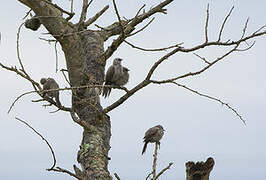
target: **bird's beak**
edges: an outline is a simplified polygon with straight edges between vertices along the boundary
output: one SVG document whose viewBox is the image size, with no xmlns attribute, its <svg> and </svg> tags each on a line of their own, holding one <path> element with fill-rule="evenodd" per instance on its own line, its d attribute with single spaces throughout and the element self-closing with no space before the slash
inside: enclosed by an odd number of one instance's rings
<svg viewBox="0 0 266 180">
<path fill-rule="evenodd" d="M 121 59 L 117 59 L 121 62 L 123 60 Z"/>
</svg>

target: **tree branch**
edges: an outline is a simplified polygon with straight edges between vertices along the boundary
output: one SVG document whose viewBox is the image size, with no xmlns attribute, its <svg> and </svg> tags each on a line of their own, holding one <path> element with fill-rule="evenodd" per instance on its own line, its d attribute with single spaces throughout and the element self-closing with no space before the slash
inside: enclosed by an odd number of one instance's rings
<svg viewBox="0 0 266 180">
<path fill-rule="evenodd" d="M 69 175 L 73 177 L 74 177 L 79 180 L 83 180 L 84 179 L 80 177 L 68 170 L 58 167 L 51 169 L 51 171 L 59 172 L 68 174 Z"/>
<path fill-rule="evenodd" d="M 23 22 L 19 27 L 18 29 L 17 36 L 16 44 L 17 56 L 19 63 L 21 67 L 20 71 L 26 76 L 21 76 L 24 77 L 31 82 L 34 89 L 37 90 L 36 85 L 39 89 L 40 88 L 39 84 L 32 80 L 30 76 L 29 76 L 25 70 L 25 69 L 22 62 L 20 55 L 19 45 L 20 33 L 21 29 L 24 24 Z M 16 67 L 15 69 L 10 68 L 13 70 L 11 71 L 16 71 Z M 3 67 L 2 64 L 1 66 Z M 7 67 L 6 69 L 8 69 Z M 17 74 L 19 74 L 18 72 Z"/>
<path fill-rule="evenodd" d="M 117 180 L 121 180 L 117 173 L 114 173 L 114 175 Z"/>
<path fill-rule="evenodd" d="M 51 35 L 60 35 L 65 32 L 72 32 L 73 30 L 72 25 L 71 27 L 71 23 L 68 22 L 68 20 L 75 15 L 63 10 L 63 9 L 47 0 L 17 0 L 19 1 L 33 10 L 38 17 L 57 17 L 55 18 L 42 18 L 41 23 L 44 25 Z M 67 19 L 63 18 L 63 13 L 70 14 L 70 15 Z M 63 39 L 58 38 L 57 40 L 62 41 Z"/>
<path fill-rule="evenodd" d="M 208 40 L 208 29 L 209 15 L 209 5 L 208 3 L 207 8 L 206 18 L 205 31 L 205 41 L 207 44 Z"/>
<path fill-rule="evenodd" d="M 55 167 L 56 163 L 56 158 L 52 147 L 46 139 L 36 130 L 26 122 L 17 117 L 15 117 L 15 119 L 21 122 L 31 129 L 39 136 L 43 139 L 41 140 L 44 140 L 48 146 L 51 152 L 53 159 L 53 166 L 52 164 L 51 168 L 46 169 L 49 171 L 53 169 Z"/>
<path fill-rule="evenodd" d="M 125 35 L 122 23 L 120 16 L 118 11 L 117 6 L 115 2 L 115 0 L 112 0 L 114 7 L 116 15 L 118 19 L 119 24 L 121 31 L 121 36 L 125 37 Z"/>
<path fill-rule="evenodd" d="M 124 95 L 115 102 L 107 107 L 102 111 L 105 113 L 107 113 L 114 109 L 120 105 L 124 102 L 135 93 L 149 84 L 150 84 L 150 81 L 144 80 L 132 89 L 130 90 Z"/>
<path fill-rule="evenodd" d="M 174 82 L 167 82 L 170 83 L 177 85 L 179 87 L 181 87 L 191 92 L 200 96 L 205 97 L 212 100 L 216 101 L 222 104 L 223 105 L 224 105 L 235 113 L 236 116 L 240 118 L 239 119 L 244 123 L 245 126 L 246 124 L 246 122 L 242 117 L 237 111 L 238 110 L 236 110 L 227 103 L 215 97 L 210 96 L 199 92 L 186 86 L 173 81 Z M 155 81 L 151 81 L 152 83 L 157 84 L 159 84 Z"/>
<path fill-rule="evenodd" d="M 118 86 L 104 85 L 83 85 L 85 86 L 69 87 L 65 88 L 61 88 L 46 90 L 37 90 L 26 92 L 17 97 L 13 103 L 11 105 L 8 111 L 8 114 L 11 111 L 17 101 L 24 96 L 29 94 L 36 93 L 37 93 L 45 100 L 58 108 L 58 110 L 61 110 L 70 112 L 71 110 L 71 108 L 65 107 L 61 105 L 61 107 L 58 106 L 56 102 L 52 99 L 51 98 L 42 96 L 43 93 L 45 93 L 53 91 L 62 91 L 69 90 L 80 89 L 91 88 L 100 87 L 98 88 L 109 87 L 111 88 L 123 90 L 128 93 L 130 92 L 127 88 Z M 39 100 L 37 101 L 33 101 L 35 102 L 39 102 Z M 1 66 L 1 62 L 0 64 Z"/>
<path fill-rule="evenodd" d="M 149 12 L 144 13 L 141 15 L 137 16 L 132 20 L 128 23 L 124 29 L 124 35 L 121 31 L 123 30 L 121 28 L 120 30 L 120 34 L 118 38 L 114 40 L 104 53 L 102 59 L 103 57 L 102 61 L 106 62 L 106 61 L 117 49 L 122 43 L 129 34 L 134 30 L 136 26 L 154 14 L 159 12 L 164 13 L 165 13 L 166 10 L 162 8 L 164 7 L 173 1 L 174 0 L 166 0 L 164 1 L 148 11 Z M 108 37 L 107 38 L 108 40 Z"/>
<path fill-rule="evenodd" d="M 90 18 L 85 22 L 84 23 L 84 27 L 87 27 L 96 21 L 100 16 L 104 14 L 104 13 L 109 7 L 109 5 L 106 6 L 100 11 L 91 18 Z"/>
<path fill-rule="evenodd" d="M 219 42 L 221 39 L 221 38 L 223 31 L 225 25 L 227 20 L 230 16 L 234 8 L 234 6 L 233 6 L 224 20 L 220 29 L 218 39 L 217 41 Z"/>
<path fill-rule="evenodd" d="M 259 32 L 264 28 L 264 26 L 250 35 L 246 36 L 242 36 L 245 35 L 246 30 L 247 26 L 247 22 L 246 21 L 241 38 L 235 41 L 229 41 L 223 42 L 216 40 L 218 41 L 208 41 L 190 48 L 186 48 L 178 46 L 174 49 L 156 61 L 150 69 L 145 79 L 124 95 L 115 102 L 104 109 L 104 112 L 107 113 L 109 112 L 123 103 L 136 92 L 150 84 L 152 81 L 154 84 L 155 80 L 151 80 L 151 77 L 160 64 L 170 57 L 177 53 L 178 52 L 182 52 L 186 53 L 193 52 L 200 49 L 206 48 L 212 46 L 234 46 L 233 48 L 223 55 L 215 60 L 211 62 L 205 60 L 207 66 L 204 67 L 198 71 L 194 72 L 190 72 L 173 78 L 159 81 L 156 81 L 157 85 L 158 84 L 166 83 L 170 83 L 179 79 L 184 79 L 182 78 L 198 75 L 202 73 L 235 51 L 239 51 L 238 47 L 244 42 L 246 43 L 246 41 L 252 39 L 256 37 L 265 35 L 266 31 Z M 131 24 L 135 24 L 134 19 L 127 26 Z M 250 49 L 253 45 L 251 46 L 246 49 Z M 125 29 L 125 34 L 127 31 L 127 29 Z M 154 13 L 154 7 L 153 9 L 152 13 L 153 11 Z M 107 51 L 105 52 L 108 52 L 108 48 Z M 114 52 L 113 49 L 112 52 Z M 146 14 L 148 13 L 143 13 Z"/>
<path fill-rule="evenodd" d="M 133 36 L 144 30 L 154 21 L 155 17 L 153 17 L 147 24 L 140 29 L 135 32 L 132 33 L 128 35 L 128 37 Z"/>
<path fill-rule="evenodd" d="M 131 46 L 133 48 L 138 49 L 144 51 L 165 51 L 169 49 L 180 47 L 182 47 L 180 45 L 184 44 L 182 43 L 181 43 L 167 47 L 163 48 L 149 49 L 144 48 L 136 46 L 133 44 L 125 40 L 124 41 L 124 42 Z"/>
<path fill-rule="evenodd" d="M 69 20 L 76 14 L 72 12 L 73 11 L 69 12 L 63 9 L 56 4 L 54 4 L 51 2 L 47 0 L 41 0 L 45 2 L 46 2 L 46 3 L 51 5 L 57 9 L 61 11 L 61 12 L 66 14 L 70 16 L 67 18 Z"/>
<path fill-rule="evenodd" d="M 83 0 L 83 4 L 81 13 L 80 18 L 78 24 L 79 27 L 82 23 L 84 23 L 86 19 L 87 9 L 89 5 L 88 4 L 88 0 Z M 90 3 L 93 1 L 94 0 L 91 0 Z"/>
<path fill-rule="evenodd" d="M 169 162 L 169 165 L 165 168 L 160 171 L 154 179 L 155 180 L 157 180 L 166 170 L 171 169 L 169 168 L 173 165 L 172 161 L 170 164 Z"/>
</svg>

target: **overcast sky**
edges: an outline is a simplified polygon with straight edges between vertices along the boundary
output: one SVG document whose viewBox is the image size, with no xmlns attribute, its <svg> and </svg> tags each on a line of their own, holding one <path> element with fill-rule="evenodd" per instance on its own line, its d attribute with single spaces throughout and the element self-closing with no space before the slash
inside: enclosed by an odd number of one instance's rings
<svg viewBox="0 0 266 180">
<path fill-rule="evenodd" d="M 179 81 L 198 91 L 218 98 L 228 103 L 237 110 L 247 122 L 247 126 L 243 125 L 239 118 L 229 109 L 214 101 L 196 95 L 172 85 L 149 86 L 137 93 L 122 105 L 111 112 L 112 131 L 109 169 L 111 174 L 117 172 L 122 180 L 143 180 L 151 170 L 153 145 L 149 145 L 145 154 L 141 155 L 142 145 L 142 139 L 146 130 L 154 125 L 161 124 L 167 130 L 162 140 L 158 158 L 158 168 L 162 169 L 170 162 L 174 162 L 173 167 L 160 178 L 164 180 L 185 180 L 185 163 L 190 160 L 195 161 L 204 161 L 210 156 L 214 158 L 216 163 L 211 175 L 211 179 L 220 180 L 235 180 L 266 179 L 266 147 L 265 143 L 266 131 L 265 113 L 266 103 L 266 36 L 256 39 L 255 47 L 246 52 L 234 53 L 201 75 Z M 40 98 L 36 95 L 28 95 L 18 102 L 10 114 L 6 114 L 8 109 L 17 96 L 32 89 L 30 84 L 13 73 L 0 69 L 1 92 L 0 97 L 0 179 L 9 180 L 21 179 L 56 180 L 73 179 L 67 175 L 50 172 L 44 170 L 52 165 L 52 158 L 47 146 L 40 138 L 24 125 L 14 119 L 18 117 L 28 122 L 40 132 L 51 144 L 55 151 L 58 166 L 72 170 L 72 165 L 77 164 L 76 155 L 82 136 L 82 128 L 73 122 L 67 112 L 48 113 L 57 109 L 53 107 L 44 108 L 42 103 L 34 103 L 30 101 Z M 128 40 L 136 45 L 147 48 L 157 48 L 183 42 L 185 47 L 192 47 L 204 41 L 204 24 L 207 4 L 210 3 L 209 39 L 216 40 L 223 19 L 232 7 L 236 7 L 225 28 L 223 40 L 230 39 L 234 40 L 240 37 L 246 19 L 250 17 L 249 26 L 246 32 L 251 33 L 266 24 L 266 17 L 265 13 L 266 1 L 262 0 L 245 1 L 219 0 L 206 1 L 184 0 L 176 0 L 167 7 L 168 15 L 158 14 L 149 28 Z M 61 73 L 56 73 L 54 45 L 40 40 L 39 37 L 48 38 L 45 27 L 41 27 L 36 33 L 22 27 L 20 44 L 21 54 L 25 68 L 37 82 L 42 77 L 52 77 L 56 79 L 62 88 L 68 86 Z M 0 8 L 0 30 L 2 37 L 0 48 L 0 61 L 6 65 L 19 67 L 16 55 L 16 35 L 18 27 L 28 9 L 17 1 L 4 1 Z M 153 53 L 148 53 L 133 49 L 124 43 L 109 60 L 107 67 L 116 56 L 124 59 L 123 64 L 130 69 L 130 82 L 125 86 L 130 89 L 144 78 L 150 66 L 167 52 Z M 204 65 L 202 61 L 193 55 L 180 53 L 173 56 L 163 63 L 152 78 L 157 79 L 169 78 L 200 69 Z M 147 10 L 161 1 L 158 0 L 118 1 L 117 3 L 121 16 L 132 18 L 145 2 Z M 116 19 L 111 2 L 102 0 L 95 0 L 88 11 L 88 16 L 92 16 L 109 2 L 110 8 L 97 22 L 98 25 L 105 26 L 110 24 Z M 226 49 L 218 47 L 199 51 L 197 53 L 211 60 L 225 52 Z M 124 93 L 118 90 L 113 90 L 109 99 L 100 99 L 104 107 L 110 104 L 120 97 Z M 65 106 L 70 106 L 70 92 L 63 92 L 60 97 L 62 102 Z M 59 69 L 65 68 L 65 60 L 59 44 Z M 69 1 L 61 1 L 57 0 L 56 3 L 66 9 L 70 7 Z M 75 11 L 79 13 L 80 1 L 74 0 Z M 73 20 L 79 19 L 79 14 Z M 90 28 L 95 29 L 94 24 Z M 112 41 L 108 41 L 105 47 Z"/>
</svg>

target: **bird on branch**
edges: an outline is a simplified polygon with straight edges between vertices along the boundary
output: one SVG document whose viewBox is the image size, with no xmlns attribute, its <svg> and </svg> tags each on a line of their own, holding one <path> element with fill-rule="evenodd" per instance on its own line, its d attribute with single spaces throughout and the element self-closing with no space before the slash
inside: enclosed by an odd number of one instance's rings
<svg viewBox="0 0 266 180">
<path fill-rule="evenodd" d="M 45 91 L 55 89 L 59 89 L 59 86 L 56 81 L 52 78 L 42 78 L 40 81 L 40 82 L 43 86 L 43 90 Z M 47 96 L 53 99 L 54 98 L 55 98 L 57 106 L 60 107 L 61 107 L 61 104 L 59 98 L 59 90 L 56 90 L 52 91 L 44 92 L 43 95 L 44 97 Z"/>
<path fill-rule="evenodd" d="M 105 84 L 103 85 L 110 85 L 122 87 L 123 86 L 128 82 L 129 78 L 129 72 L 128 74 L 129 69 L 125 67 L 124 68 L 121 64 L 122 59 L 120 58 L 116 58 L 113 60 L 113 64 L 109 67 L 105 76 Z M 105 98 L 109 96 L 111 92 L 111 87 L 104 87 L 103 90 L 102 96 L 106 97 Z"/>
<path fill-rule="evenodd" d="M 146 150 L 148 142 L 149 143 L 155 143 L 159 145 L 160 148 L 160 141 L 164 134 L 164 130 L 165 131 L 161 125 L 156 125 L 158 126 L 155 126 L 147 130 L 143 139 L 144 139 L 144 144 L 142 152 L 142 154 L 144 154 Z"/>
</svg>

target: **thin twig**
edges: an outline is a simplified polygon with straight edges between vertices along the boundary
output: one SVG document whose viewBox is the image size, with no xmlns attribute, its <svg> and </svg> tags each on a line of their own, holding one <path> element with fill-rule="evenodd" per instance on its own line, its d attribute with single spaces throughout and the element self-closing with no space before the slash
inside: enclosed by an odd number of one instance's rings
<svg viewBox="0 0 266 180">
<path fill-rule="evenodd" d="M 52 169 L 49 171 L 62 172 L 60 173 L 65 173 L 71 176 L 77 178 L 75 179 L 84 180 L 80 177 L 79 177 L 75 174 L 68 170 L 58 167 Z"/>
<path fill-rule="evenodd" d="M 133 36 L 147 28 L 153 21 L 155 18 L 153 17 L 146 25 L 137 31 L 128 35 L 127 37 L 129 37 Z"/>
<path fill-rule="evenodd" d="M 135 16 L 136 19 L 137 15 L 138 17 L 141 11 L 146 5 L 144 4 L 137 12 Z"/>
<path fill-rule="evenodd" d="M 251 45 L 247 45 L 249 46 L 243 49 L 239 49 L 239 48 L 235 50 L 238 51 L 246 51 L 250 49 L 255 45 L 256 41 L 253 41 Z"/>
<path fill-rule="evenodd" d="M 131 46 L 133 48 L 138 49 L 144 51 L 165 51 L 169 49 L 174 48 L 180 47 L 180 45 L 184 44 L 182 43 L 178 43 L 178 44 L 163 48 L 149 49 L 143 48 L 136 46 L 133 44 L 125 40 L 124 41 L 124 42 Z"/>
<path fill-rule="evenodd" d="M 266 28 L 266 25 L 263 26 L 254 32 L 253 34 L 255 34 L 262 30 L 262 29 Z"/>
<path fill-rule="evenodd" d="M 154 179 L 155 180 L 157 180 L 166 170 L 171 169 L 169 168 L 173 165 L 172 161 L 170 164 L 169 162 L 169 165 L 165 168 L 160 171 Z"/>
<path fill-rule="evenodd" d="M 148 180 L 149 178 L 152 174 L 152 172 L 148 174 L 145 180 Z"/>
<path fill-rule="evenodd" d="M 55 41 L 55 47 L 54 45 L 55 50 L 56 64 L 56 73 L 58 70 L 58 57 L 57 46 L 57 42 L 59 41 Z"/>
<path fill-rule="evenodd" d="M 241 38 L 241 39 L 245 36 L 248 25 L 249 19 L 248 17 L 245 23 L 245 27 L 244 25 L 243 32 Z"/>
<path fill-rule="evenodd" d="M 221 39 L 221 38 L 223 31 L 225 25 L 227 20 L 230 16 L 234 8 L 234 6 L 233 6 L 227 15 L 223 22 L 219 32 L 218 41 L 217 39 L 218 43 Z"/>
<path fill-rule="evenodd" d="M 15 68 L 10 68 L 9 70 L 13 71 L 20 75 L 24 74 L 23 75 L 22 77 L 30 81 L 34 89 L 37 90 L 37 88 L 40 89 L 41 89 L 41 88 L 38 83 L 33 80 L 27 73 L 28 72 L 26 72 L 21 59 L 20 54 L 19 42 L 20 38 L 20 33 L 21 29 L 24 24 L 23 22 L 19 27 L 18 29 L 16 43 L 17 56 L 19 63 L 21 67 L 20 71 L 23 73 L 18 73 L 18 70 Z M 4 66 L 2 65 L 1 65 L 2 67 Z M 7 67 L 6 69 L 8 69 Z"/>
<path fill-rule="evenodd" d="M 124 32 L 125 36 L 119 32 L 113 33 L 109 33 L 109 36 L 104 39 L 106 40 L 113 35 L 117 35 L 120 34 L 111 44 L 111 45 L 107 47 L 107 48 L 100 59 L 104 62 L 103 63 L 107 61 L 117 49 L 123 42 L 127 36 L 128 35 L 134 30 L 135 30 L 135 27 L 146 19 L 153 15 L 157 13 L 167 11 L 164 9 L 163 8 L 172 2 L 174 1 L 172 0 L 165 0 L 147 12 L 142 14 L 141 15 L 136 17 L 128 23 L 124 29 Z"/>
<path fill-rule="evenodd" d="M 32 10 L 31 8 L 22 19 L 23 21 L 26 17 L 27 19 L 27 17 L 30 13 Z"/>
<path fill-rule="evenodd" d="M 31 91 L 24 93 L 19 96 L 15 99 L 11 105 L 8 110 L 8 113 L 10 113 L 10 112 L 14 106 L 15 104 L 19 99 L 25 95 L 30 94 L 35 92 L 37 91 Z"/>
<path fill-rule="evenodd" d="M 206 17 L 207 15 L 206 19 L 205 30 L 205 41 L 207 44 L 208 40 L 208 30 L 209 16 L 209 3 L 207 6 L 207 10 Z"/>
<path fill-rule="evenodd" d="M 83 0 L 82 10 L 78 24 L 78 28 L 82 23 L 84 23 L 86 19 L 87 10 L 88 6 L 88 0 Z M 93 1 L 94 0 L 91 0 L 90 3 Z"/>
<path fill-rule="evenodd" d="M 73 14 L 73 0 L 69 0 L 71 1 L 70 10 L 72 12 L 69 12 Z"/>
<path fill-rule="evenodd" d="M 6 66 L 1 63 L 0 64 L 0 65 L 2 68 L 7 70 L 10 71 L 14 72 L 23 78 L 31 82 L 32 83 L 34 83 L 39 89 L 38 83 L 28 77 L 23 73 L 20 71 L 15 67 L 10 67 Z"/>
<path fill-rule="evenodd" d="M 33 130 L 36 134 L 42 138 L 42 140 L 44 140 L 48 146 L 51 152 L 53 159 L 53 166 L 52 164 L 51 168 L 46 169 L 49 171 L 53 169 L 55 167 L 56 163 L 56 158 L 52 147 L 46 139 L 36 130 L 26 122 L 17 117 L 15 117 L 15 119 L 23 123 L 28 127 Z"/>
<path fill-rule="evenodd" d="M 224 105 L 234 112 L 244 124 L 245 126 L 246 124 L 246 122 L 242 117 L 237 111 L 238 110 L 236 110 L 227 103 L 226 103 L 219 99 L 205 94 L 201 93 L 186 86 L 175 82 L 170 82 L 172 83 L 187 90 L 189 90 L 189 91 L 194 93 L 200 96 L 205 97 L 212 100 L 216 101 L 222 104 L 223 105 Z"/>
<path fill-rule="evenodd" d="M 224 105 L 231 110 L 237 115 L 235 116 L 238 116 L 241 121 L 246 125 L 246 122 L 242 117 L 237 111 L 238 110 L 236 110 L 227 103 L 215 97 L 210 96 L 199 92 L 193 89 L 186 86 L 173 81 L 167 83 L 171 83 L 183 88 L 200 96 L 205 97 L 212 100 L 216 101 L 222 104 L 223 105 Z M 157 84 L 158 84 L 157 82 L 152 80 L 151 82 Z"/>
<path fill-rule="evenodd" d="M 75 15 L 75 13 L 71 12 L 69 12 L 63 9 L 57 5 L 52 3 L 53 2 L 51 2 L 47 0 L 41 0 L 45 2 L 46 2 L 46 3 L 51 5 L 62 12 L 69 15 L 70 16 L 66 19 L 69 20 Z"/>
<path fill-rule="evenodd" d="M 104 13 L 109 7 L 109 5 L 106 6 L 100 11 L 91 18 L 90 18 L 85 22 L 84 23 L 84 27 L 87 27 L 96 21 L 100 16 L 104 14 Z"/>
<path fill-rule="evenodd" d="M 47 39 L 39 37 L 40 40 L 47 41 L 49 44 L 53 42 L 57 42 L 57 40 L 55 39 Z"/>
<path fill-rule="evenodd" d="M 23 22 L 19 27 L 18 29 L 17 36 L 17 41 L 16 39 L 17 47 L 16 45 L 17 53 L 17 57 L 19 61 L 20 67 L 21 65 L 21 70 L 25 75 L 25 76 L 29 77 L 29 76 L 26 72 L 24 67 L 20 56 L 19 45 L 20 33 L 21 29 L 24 24 Z"/>
<path fill-rule="evenodd" d="M 70 82 L 67 77 L 65 73 L 65 70 L 67 73 L 67 70 L 62 69 L 59 71 L 61 71 L 66 81 L 69 85 L 70 86 L 71 86 Z"/>
<path fill-rule="evenodd" d="M 118 11 L 117 6 L 115 2 L 115 0 L 112 0 L 114 7 L 116 15 L 118 19 L 121 30 L 121 34 L 124 38 L 125 36 L 124 30 L 120 16 Z"/>
<path fill-rule="evenodd" d="M 207 58 L 202 57 L 199 55 L 195 53 L 193 53 L 193 54 L 202 60 L 207 64 L 212 64 L 210 62 L 205 59 Z"/>
<path fill-rule="evenodd" d="M 54 91 L 59 91 L 72 90 L 76 89 L 93 88 L 98 87 L 102 88 L 105 87 L 109 87 L 111 88 L 123 90 L 128 93 L 129 92 L 130 92 L 127 88 L 123 87 L 107 85 L 86 85 L 82 86 L 72 87 L 65 88 L 61 88 L 46 90 L 37 90 L 26 92 L 17 97 L 13 103 L 11 105 L 8 111 L 8 114 L 14 106 L 17 101 L 24 96 L 28 94 L 34 93 L 38 93 L 41 97 L 41 93 L 44 93 Z M 45 100 L 59 108 L 61 110 L 66 111 L 70 111 L 70 108 L 62 106 L 60 107 L 58 107 L 56 102 L 53 101 L 53 99 L 46 97 L 45 96 Z M 1 62 L 0 64 L 1 66 Z"/>
<path fill-rule="evenodd" d="M 114 175 L 117 180 L 121 180 L 117 173 L 114 173 Z"/>
</svg>

